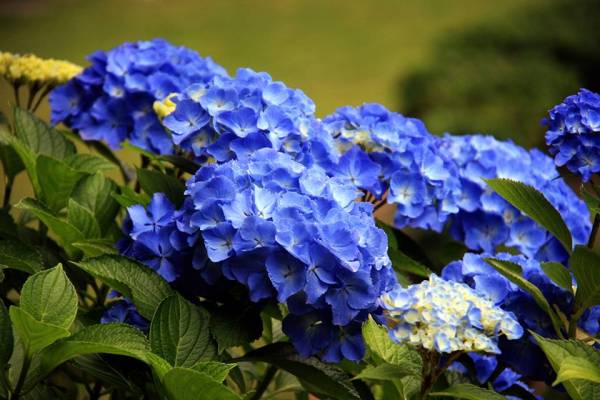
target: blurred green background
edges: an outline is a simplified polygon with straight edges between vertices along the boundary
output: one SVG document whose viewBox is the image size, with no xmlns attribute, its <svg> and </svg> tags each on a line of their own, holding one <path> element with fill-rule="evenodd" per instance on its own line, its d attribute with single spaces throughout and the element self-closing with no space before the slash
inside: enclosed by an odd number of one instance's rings
<svg viewBox="0 0 600 400">
<path fill-rule="evenodd" d="M 302 88 L 317 104 L 319 116 L 323 116 L 344 105 L 357 105 L 363 102 L 379 102 L 396 111 L 423 118 L 432 132 L 483 132 L 509 137 L 526 146 L 543 145 L 543 130 L 538 123 L 548 109 L 582 86 L 598 90 L 600 59 L 600 2 L 593 0 L 403 0 L 354 1 L 332 0 L 268 0 L 242 1 L 220 0 L 0 0 L 0 51 L 27 52 L 84 63 L 84 57 L 96 49 L 108 49 L 124 41 L 163 37 L 174 43 L 188 46 L 212 57 L 231 72 L 242 65 L 266 71 L 291 86 Z M 9 95 L 7 85 L 1 85 L 0 108 L 5 110 Z"/>
</svg>

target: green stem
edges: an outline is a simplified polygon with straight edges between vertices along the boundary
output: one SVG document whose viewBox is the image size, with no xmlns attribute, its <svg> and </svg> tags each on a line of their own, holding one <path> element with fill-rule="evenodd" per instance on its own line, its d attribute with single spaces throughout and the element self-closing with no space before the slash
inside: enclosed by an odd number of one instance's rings
<svg viewBox="0 0 600 400">
<path fill-rule="evenodd" d="M 600 214 L 595 214 L 594 220 L 591 233 L 587 244 L 587 247 L 591 249 L 594 247 L 596 236 L 600 227 Z"/>
<path fill-rule="evenodd" d="M 151 161 L 148 157 L 142 154 L 141 157 L 141 169 L 145 169 L 146 168 L 150 165 L 150 161 Z M 136 182 L 134 190 L 138 193 L 141 189 L 139 179 L 139 177 Z"/>
<path fill-rule="evenodd" d="M 33 101 L 40 88 L 40 87 L 37 83 L 30 86 L 28 99 L 27 104 L 27 109 L 30 110 L 33 103 Z"/>
<path fill-rule="evenodd" d="M 47 86 L 41 93 L 38 99 L 35 103 L 31 109 L 31 112 L 35 112 L 40 105 L 42 101 L 48 94 L 52 89 L 52 86 Z"/>
<path fill-rule="evenodd" d="M 20 101 L 20 97 L 19 90 L 20 84 L 14 83 L 13 84 L 13 91 L 15 99 L 15 104 L 19 107 L 21 106 Z"/>
<path fill-rule="evenodd" d="M 7 210 L 10 205 L 10 199 L 12 192 L 14 177 L 8 177 L 5 188 L 4 192 L 3 203 L 3 208 Z"/>
<path fill-rule="evenodd" d="M 585 311 L 585 308 L 582 309 L 574 311 L 576 312 L 570 318 L 568 332 L 569 338 L 574 338 L 576 337 L 577 329 L 577 323 L 578 321 Z"/>
<path fill-rule="evenodd" d="M 257 387 L 255 392 L 249 400 L 259 400 L 265 392 L 275 375 L 277 371 L 277 367 L 273 366 L 274 365 L 269 365 L 262 379 L 259 383 Z"/>
</svg>

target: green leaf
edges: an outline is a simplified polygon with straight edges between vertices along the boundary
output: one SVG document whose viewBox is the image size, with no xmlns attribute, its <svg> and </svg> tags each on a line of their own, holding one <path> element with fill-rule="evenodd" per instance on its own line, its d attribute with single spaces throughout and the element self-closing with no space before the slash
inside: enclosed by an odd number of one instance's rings
<svg viewBox="0 0 600 400">
<path fill-rule="evenodd" d="M 522 276 L 522 269 L 518 264 L 508 261 L 490 258 L 486 258 L 485 261 L 490 264 L 493 268 L 512 282 L 530 294 L 538 306 L 550 316 L 556 334 L 560 337 L 562 337 L 562 332 L 561 328 L 562 324 L 560 319 L 556 314 L 548 302 L 539 288 Z"/>
<path fill-rule="evenodd" d="M 514 206 L 523 212 L 547 230 L 558 239 L 569 253 L 572 251 L 572 241 L 571 234 L 560 214 L 544 196 L 539 191 L 532 187 L 523 183 L 507 179 L 490 179 L 485 181 L 494 191 Z"/>
<path fill-rule="evenodd" d="M 47 323 L 67 329 L 71 326 L 77 314 L 78 302 L 76 291 L 74 287 L 64 272 L 60 263 L 56 267 L 39 272 L 29 277 L 22 288 L 19 307 L 31 315 L 32 317 L 41 322 Z"/>
<path fill-rule="evenodd" d="M 103 255 L 98 257 L 86 259 L 75 264 L 93 276 L 104 281 L 111 286 L 133 301 L 141 315 L 147 319 L 151 320 L 160 303 L 166 298 L 174 294 L 174 292 L 166 281 L 150 268 L 126 257 L 114 255 Z"/>
<path fill-rule="evenodd" d="M 420 277 L 427 278 L 431 275 L 432 271 L 426 267 L 404 254 L 402 251 L 391 248 L 388 249 L 388 254 L 392 262 L 392 266 L 396 271 L 405 273 L 409 273 Z"/>
<path fill-rule="evenodd" d="M 397 392 L 398 390 L 399 399 L 406 400 L 410 400 L 415 399 L 415 396 L 420 392 L 421 386 L 421 377 L 411 376 L 402 377 L 399 382 L 394 382 Z M 388 400 L 396 400 L 398 397 L 393 397 Z"/>
<path fill-rule="evenodd" d="M 89 210 L 72 199 L 69 199 L 68 203 L 67 218 L 67 222 L 73 226 L 83 234 L 84 238 L 89 239 L 96 239 L 101 237 L 101 232 L 100 227 L 93 214 Z"/>
<path fill-rule="evenodd" d="M 142 332 L 128 325 L 110 323 L 112 324 L 104 324 L 92 325 L 84 328 L 78 332 L 67 338 L 58 342 L 44 350 L 41 355 L 40 377 L 45 376 L 61 364 L 77 356 L 86 354 L 103 353 L 128 356 L 142 361 L 147 362 L 146 354 L 149 352 L 148 342 Z"/>
<path fill-rule="evenodd" d="M 191 367 L 201 360 L 210 360 L 216 353 L 215 346 L 211 339 L 209 328 L 209 313 L 202 308 L 194 305 L 178 295 L 174 295 L 162 300 L 152 320 L 150 328 L 150 340 L 152 351 L 174 366 Z"/>
<path fill-rule="evenodd" d="M 27 171 L 34 188 L 35 193 L 40 193 L 41 189 L 36 166 L 36 160 L 39 155 L 45 155 L 60 160 L 75 153 L 75 146 L 63 135 L 58 131 L 52 128 L 47 124 L 27 111 L 14 107 L 14 123 L 16 136 L 3 136 L 4 141 L 12 146 L 21 159 Z"/>
<path fill-rule="evenodd" d="M 0 161 L 2 165 L 5 176 L 9 179 L 14 179 L 15 176 L 25 168 L 24 164 L 16 151 L 10 145 L 0 144 Z M 8 133 L 5 134 L 8 135 Z"/>
<path fill-rule="evenodd" d="M 69 336 L 70 332 L 65 328 L 37 320 L 30 314 L 21 307 L 11 306 L 9 310 L 10 318 L 15 329 L 25 346 L 28 356 L 35 354 L 60 339 Z"/>
<path fill-rule="evenodd" d="M 2 240 L 0 243 L 0 268 L 9 268 L 23 271 L 29 274 L 33 274 L 40 271 L 44 268 L 41 255 L 38 250 L 20 242 L 11 240 Z"/>
<path fill-rule="evenodd" d="M 292 345 L 288 343 L 279 342 L 270 344 L 246 354 L 242 359 L 244 361 L 255 361 L 266 362 L 290 373 L 302 381 L 303 385 L 316 393 L 326 395 L 336 399 L 347 400 L 352 400 L 361 399 L 355 386 L 359 381 L 350 381 L 350 375 L 330 364 L 324 363 L 313 357 L 305 358 L 298 355 L 295 351 Z"/>
<path fill-rule="evenodd" d="M 588 359 L 580 357 L 567 357 L 562 362 L 558 371 L 557 378 L 553 384 L 554 385 L 570 380 L 574 380 L 581 379 L 600 384 L 600 367 L 596 364 L 591 363 Z"/>
<path fill-rule="evenodd" d="M 491 390 L 486 389 L 470 384 L 457 384 L 449 387 L 445 390 L 428 394 L 432 397 L 449 397 L 470 400 L 505 400 L 505 397 Z"/>
<path fill-rule="evenodd" d="M 9 314 L 2 300 L 0 299 L 0 366 L 7 365 L 11 357 L 13 350 L 13 335 L 11 323 Z M 4 373 L 2 367 L 0 367 L 0 373 Z"/>
<path fill-rule="evenodd" d="M 147 362 L 152 368 L 153 372 L 162 380 L 162 379 L 167 372 L 173 368 L 173 367 L 169 362 L 165 360 L 157 354 L 148 351 L 145 355 Z"/>
<path fill-rule="evenodd" d="M 92 377 L 97 379 L 106 386 L 114 389 L 120 393 L 135 395 L 135 398 L 141 398 L 142 396 L 141 390 L 132 382 L 125 377 L 99 354 L 89 354 L 77 356 L 73 360 L 73 367 Z"/>
<path fill-rule="evenodd" d="M 395 381 L 409 375 L 415 376 L 414 368 L 409 365 L 404 364 L 400 365 L 394 365 L 385 363 L 375 366 L 368 366 L 359 373 L 356 377 L 356 379 L 384 380 Z"/>
<path fill-rule="evenodd" d="M 65 207 L 77 182 L 82 178 L 84 174 L 72 168 L 64 162 L 52 158 L 44 155 L 39 155 L 36 161 L 36 173 L 39 179 L 39 183 L 41 190 L 41 198 L 47 207 L 52 211 L 57 212 Z"/>
<path fill-rule="evenodd" d="M 83 233 L 63 219 L 57 217 L 43 205 L 34 199 L 29 198 L 25 198 L 18 203 L 15 207 L 32 213 L 53 231 L 57 236 L 59 242 L 70 256 L 76 254 L 80 251 L 73 247 L 72 243 L 81 241 L 85 239 Z"/>
<path fill-rule="evenodd" d="M 414 375 L 421 375 L 422 363 L 421 358 L 415 350 L 407 346 L 393 342 L 388 333 L 386 328 L 376 323 L 370 315 L 368 320 L 363 324 L 362 331 L 366 346 L 371 352 L 382 360 L 388 363 L 402 368 Z"/>
<path fill-rule="evenodd" d="M 234 364 L 223 363 L 215 361 L 201 361 L 190 368 L 196 371 L 201 372 L 209 376 L 213 379 L 218 382 L 223 382 L 226 378 L 230 371 L 238 365 Z"/>
<path fill-rule="evenodd" d="M 16 136 L 31 150 L 37 155 L 44 154 L 58 159 L 62 159 L 75 153 L 75 146 L 59 131 L 53 128 L 45 122 L 28 111 L 15 107 L 14 110 L 14 121 Z"/>
<path fill-rule="evenodd" d="M 592 215 L 596 214 L 600 214 L 600 188 L 593 185 L 588 189 L 585 185 L 581 185 L 581 189 L 580 191 L 585 202 Z"/>
<path fill-rule="evenodd" d="M 68 157 L 64 160 L 69 166 L 77 171 L 82 172 L 88 174 L 94 174 L 98 172 L 110 171 L 118 168 L 119 167 L 112 162 L 103 157 L 96 156 L 91 154 L 75 154 Z"/>
<path fill-rule="evenodd" d="M 217 342 L 219 354 L 226 349 L 230 347 L 248 344 L 261 337 L 262 331 L 262 320 L 258 311 L 252 307 L 245 310 L 234 310 L 223 307 L 212 313 L 211 324 L 211 330 Z"/>
<path fill-rule="evenodd" d="M 121 193 L 119 194 L 113 192 L 112 196 L 121 206 L 125 208 L 138 204 L 145 206 L 150 202 L 150 197 L 145 193 L 137 193 L 132 189 L 123 185 L 120 189 Z"/>
<path fill-rule="evenodd" d="M 118 254 L 114 241 L 109 239 L 88 239 L 83 241 L 79 242 L 72 243 L 72 246 L 82 251 L 85 257 L 96 257 L 105 254 Z"/>
<path fill-rule="evenodd" d="M 577 357 L 584 358 L 593 364 L 600 365 L 600 353 L 589 346 L 579 341 L 573 340 L 560 340 L 546 339 L 532 332 L 531 333 L 545 354 L 553 369 L 558 372 L 566 359 L 570 357 Z M 581 379 L 570 379 L 562 383 L 572 399 L 576 400 L 593 399 L 600 398 L 600 384 Z"/>
<path fill-rule="evenodd" d="M 575 301 L 577 310 L 584 310 L 593 305 L 600 304 L 600 256 L 591 250 L 583 246 L 577 246 L 569 261 L 573 273 L 577 282 L 577 287 Z"/>
<path fill-rule="evenodd" d="M 185 186 L 183 182 L 175 177 L 164 174 L 160 172 L 146 169 L 138 169 L 138 180 L 141 188 L 149 195 L 159 192 L 163 193 L 178 207 L 182 204 L 184 197 Z"/>
<path fill-rule="evenodd" d="M 100 173 L 87 176 L 80 180 L 73 190 L 72 198 L 91 212 L 97 220 L 103 234 L 112 226 L 119 211 L 119 205 L 113 196 L 117 189 L 116 184 L 111 180 L 105 177 Z"/>
<path fill-rule="evenodd" d="M 568 269 L 561 264 L 557 262 L 545 262 L 541 263 L 541 267 L 545 274 L 555 283 L 559 286 L 568 291 L 572 293 L 573 290 L 572 285 L 572 279 L 571 274 Z"/>
<path fill-rule="evenodd" d="M 163 383 L 170 399 L 175 400 L 212 400 L 216 399 L 223 400 L 240 400 L 241 398 L 230 389 L 203 373 L 190 369 L 177 367 L 171 370 L 164 376 Z"/>
</svg>

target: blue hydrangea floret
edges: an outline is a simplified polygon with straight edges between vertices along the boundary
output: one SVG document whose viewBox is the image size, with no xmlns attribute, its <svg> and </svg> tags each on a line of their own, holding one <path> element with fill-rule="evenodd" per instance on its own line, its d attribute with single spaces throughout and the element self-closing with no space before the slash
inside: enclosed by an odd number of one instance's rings
<svg viewBox="0 0 600 400">
<path fill-rule="evenodd" d="M 323 120 L 326 129 L 334 139 L 339 149 L 343 153 L 333 175 L 346 177 L 365 193 L 365 197 L 381 204 L 386 198 L 388 203 L 395 204 L 397 209 L 395 220 L 396 225 L 400 227 L 410 226 L 440 231 L 449 215 L 458 211 L 457 202 L 460 195 L 460 184 L 455 163 L 440 150 L 439 139 L 429 133 L 422 121 L 391 112 L 378 104 L 365 104 L 357 108 L 343 107 Z"/>
<path fill-rule="evenodd" d="M 288 153 L 305 164 L 317 163 L 325 166 L 337 161 L 337 153 L 332 141 L 314 115 L 316 104 L 300 90 L 288 88 L 284 83 L 273 80 L 269 74 L 244 68 L 238 70 L 235 78 L 218 77 L 207 83 L 200 82 L 192 85 L 170 100 L 175 104 L 175 109 L 164 118 L 163 123 L 172 133 L 175 144 L 194 155 L 197 160 L 213 159 L 220 162 L 243 157 L 261 148 L 271 148 Z"/>
<path fill-rule="evenodd" d="M 510 141 L 500 141 L 490 136 L 482 135 L 469 135 L 461 136 L 445 135 L 442 144 L 445 150 L 458 164 L 462 190 L 458 203 L 459 212 L 450 218 L 450 233 L 457 239 L 464 242 L 469 249 L 480 250 L 493 253 L 500 244 L 515 248 L 525 255 L 542 260 L 564 261 L 569 256 L 555 237 L 491 190 L 484 180 L 494 178 L 505 178 L 519 181 L 532 186 L 539 190 L 561 214 L 572 234 L 575 244 L 586 243 L 591 227 L 588 208 L 559 175 L 550 157 L 535 149 L 528 151 Z"/>
<path fill-rule="evenodd" d="M 54 124 L 63 123 L 77 131 L 84 140 L 102 140 L 114 149 L 120 148 L 123 142 L 128 141 L 132 144 L 145 150 L 159 154 L 169 154 L 173 152 L 173 145 L 171 137 L 161 124 L 153 109 L 154 102 L 163 100 L 172 93 L 181 91 L 193 83 L 199 84 L 208 82 L 217 76 L 227 76 L 226 71 L 209 58 L 203 58 L 196 52 L 187 48 L 173 45 L 161 39 L 122 44 L 108 51 L 97 51 L 88 58 L 91 64 L 80 74 L 65 84 L 55 89 L 50 95 L 51 119 Z"/>
<path fill-rule="evenodd" d="M 549 110 L 549 117 L 542 121 L 547 127 L 546 142 L 553 157 L 557 166 L 565 166 L 572 172 L 582 177 L 583 181 L 588 182 L 592 175 L 600 172 L 600 94 L 582 88 L 577 94 L 569 96 L 560 104 Z"/>
</svg>

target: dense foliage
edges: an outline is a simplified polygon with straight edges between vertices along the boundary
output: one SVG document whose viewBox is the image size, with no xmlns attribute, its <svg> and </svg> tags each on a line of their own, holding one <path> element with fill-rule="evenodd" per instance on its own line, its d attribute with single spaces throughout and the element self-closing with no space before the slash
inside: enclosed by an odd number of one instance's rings
<svg viewBox="0 0 600 400">
<path fill-rule="evenodd" d="M 0 53 L 0 73 L 15 89 L 13 113 L 0 119 L 0 157 L 5 185 L 0 220 L 0 398 L 229 399 L 421 399 L 439 397 L 473 399 L 597 398 L 600 394 L 600 255 L 593 249 L 600 222 L 600 188 L 594 181 L 598 168 L 600 95 L 584 90 L 554 108 L 546 121 L 550 156 L 484 135 L 434 137 L 422 121 L 394 113 L 377 104 L 341 108 L 321 120 L 315 116 L 316 105 L 301 90 L 290 88 L 265 73 L 242 68 L 233 76 L 211 60 L 162 40 L 126 44 L 90 55 L 86 69 L 61 61 Z M 34 196 L 15 200 L 12 191 L 16 176 L 27 173 Z M 564 166 L 582 179 L 581 199 L 560 175 L 555 165 Z M 113 151 L 125 147 L 141 157 L 135 170 Z M 48 93 L 52 112 L 50 125 L 34 114 Z M 444 267 L 433 261 L 433 253 L 454 259 Z M 436 240 L 423 243 L 423 231 Z"/>
</svg>

